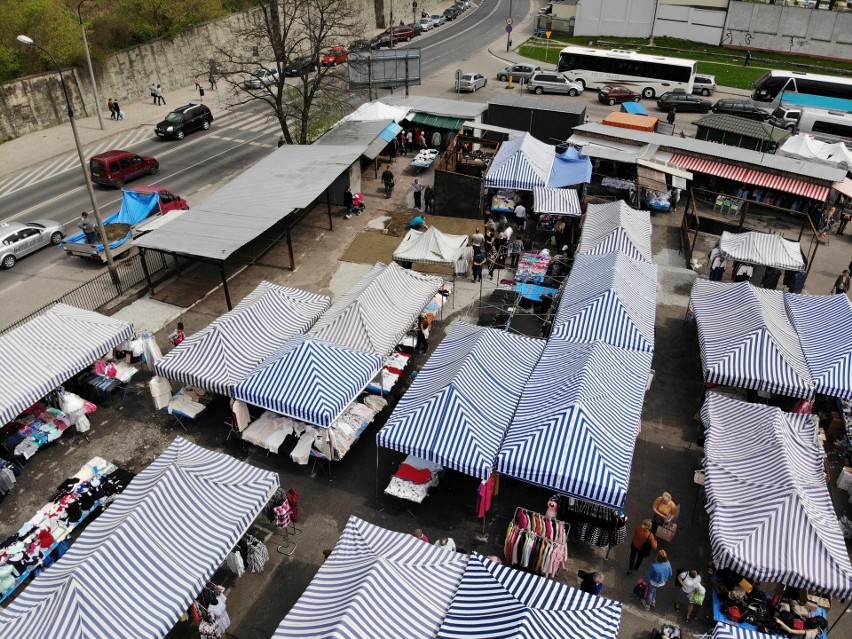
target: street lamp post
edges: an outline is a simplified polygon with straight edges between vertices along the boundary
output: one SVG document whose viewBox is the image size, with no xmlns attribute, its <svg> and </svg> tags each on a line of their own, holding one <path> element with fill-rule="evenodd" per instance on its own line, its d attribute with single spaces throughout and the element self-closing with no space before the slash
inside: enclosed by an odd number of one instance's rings
<svg viewBox="0 0 852 639">
<path fill-rule="evenodd" d="M 103 243 L 109 269 L 114 272 L 114 262 L 104 226 L 102 222 L 91 179 L 84 156 L 77 129 L 71 101 L 61 68 L 52 54 L 43 47 L 36 43 L 29 37 L 25 35 L 18 35 L 17 40 L 23 44 L 36 47 L 48 55 L 59 73 L 60 80 L 67 106 L 67 110 L 78 155 L 81 167 L 85 180 L 94 215 Z"/>
<path fill-rule="evenodd" d="M 93 92 L 97 116 L 101 130 L 105 129 L 100 107 L 100 99 L 98 94 L 90 55 L 85 27 L 81 13 L 81 8 L 86 0 L 80 0 L 80 1 L 77 7 L 78 18 L 80 23 L 85 51 Z"/>
<path fill-rule="evenodd" d="M 509 5 L 509 18 L 507 21 L 507 37 L 506 52 L 510 51 L 511 47 L 511 28 L 513 17 L 513 0 L 510 0 Z"/>
</svg>

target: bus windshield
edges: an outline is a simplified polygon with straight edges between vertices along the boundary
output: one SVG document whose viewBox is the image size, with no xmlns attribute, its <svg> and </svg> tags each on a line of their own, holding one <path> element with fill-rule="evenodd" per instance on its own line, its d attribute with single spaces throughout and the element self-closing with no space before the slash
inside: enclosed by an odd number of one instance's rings
<svg viewBox="0 0 852 639">
<path fill-rule="evenodd" d="M 782 93 L 796 93 L 848 100 L 852 100 L 852 78 L 786 71 L 773 70 L 768 72 L 755 81 L 752 99 L 757 101 L 772 102 Z"/>
</svg>

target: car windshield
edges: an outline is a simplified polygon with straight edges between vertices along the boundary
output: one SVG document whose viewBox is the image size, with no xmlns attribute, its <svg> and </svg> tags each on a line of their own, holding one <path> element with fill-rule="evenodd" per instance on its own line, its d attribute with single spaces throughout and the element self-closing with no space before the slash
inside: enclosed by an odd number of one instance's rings
<svg viewBox="0 0 852 639">
<path fill-rule="evenodd" d="M 184 121 L 184 115 L 181 113 L 171 112 L 166 116 L 165 121 L 172 123 L 180 123 Z"/>
</svg>

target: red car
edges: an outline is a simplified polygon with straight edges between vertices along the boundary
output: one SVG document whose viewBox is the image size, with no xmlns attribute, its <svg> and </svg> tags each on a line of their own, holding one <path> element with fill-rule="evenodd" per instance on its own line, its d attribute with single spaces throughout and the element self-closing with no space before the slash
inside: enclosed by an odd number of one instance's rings
<svg viewBox="0 0 852 639">
<path fill-rule="evenodd" d="M 604 86 L 599 90 L 598 97 L 599 102 L 607 104 L 611 106 L 617 103 L 622 103 L 630 101 L 638 102 L 642 98 L 640 94 L 623 85 L 613 84 Z"/>
<path fill-rule="evenodd" d="M 159 203 L 159 212 L 164 215 L 169 212 L 175 210 L 188 210 L 189 206 L 186 200 L 179 196 L 174 194 L 162 187 L 156 186 L 136 186 L 125 190 L 147 194 L 155 192 L 159 194 L 160 198 Z"/>
<path fill-rule="evenodd" d="M 334 66 L 346 62 L 348 58 L 348 50 L 342 46 L 337 46 L 332 48 L 324 54 L 321 59 L 321 64 L 325 66 Z"/>
</svg>

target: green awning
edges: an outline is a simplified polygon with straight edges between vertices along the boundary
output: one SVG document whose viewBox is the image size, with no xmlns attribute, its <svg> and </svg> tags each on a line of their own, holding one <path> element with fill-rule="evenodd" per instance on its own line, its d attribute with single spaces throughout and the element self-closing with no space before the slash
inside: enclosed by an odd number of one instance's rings
<svg viewBox="0 0 852 639">
<path fill-rule="evenodd" d="M 465 118 L 457 118 L 433 115 L 424 113 L 416 112 L 409 118 L 412 123 L 420 124 L 431 127 L 458 131 L 466 120 Z"/>
</svg>

